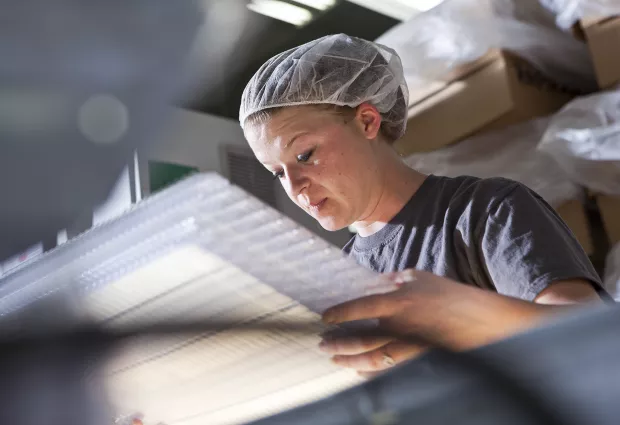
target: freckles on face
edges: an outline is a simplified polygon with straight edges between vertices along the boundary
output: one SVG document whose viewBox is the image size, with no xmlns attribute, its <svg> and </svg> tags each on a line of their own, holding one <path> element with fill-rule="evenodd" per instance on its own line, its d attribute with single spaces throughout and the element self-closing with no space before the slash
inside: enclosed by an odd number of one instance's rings
<svg viewBox="0 0 620 425">
<path fill-rule="evenodd" d="M 250 145 L 258 160 L 280 180 L 291 200 L 311 215 L 327 230 L 335 230 L 346 227 L 356 221 L 365 208 L 368 189 L 372 157 L 369 153 L 366 140 L 362 139 L 343 122 L 342 118 L 324 112 L 308 109 L 301 111 L 292 108 L 283 110 L 266 122 L 252 125 L 244 130 Z"/>
<path fill-rule="evenodd" d="M 325 148 L 318 161 L 321 166 L 317 166 L 317 172 L 313 176 L 313 182 L 321 186 L 328 199 L 326 206 L 319 215 L 313 215 L 326 230 L 336 230 L 347 227 L 359 219 L 364 213 L 368 204 L 369 186 L 367 182 L 372 180 L 372 170 L 367 162 L 367 158 L 359 148 L 357 140 L 348 140 L 341 134 L 333 134 L 335 142 Z"/>
</svg>

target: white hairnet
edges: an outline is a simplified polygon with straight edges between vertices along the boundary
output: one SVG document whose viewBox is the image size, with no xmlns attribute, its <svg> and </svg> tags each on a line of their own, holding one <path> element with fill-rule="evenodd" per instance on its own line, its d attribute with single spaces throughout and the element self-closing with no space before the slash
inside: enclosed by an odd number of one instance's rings
<svg viewBox="0 0 620 425">
<path fill-rule="evenodd" d="M 342 34 L 327 36 L 286 51 L 268 60 L 252 78 L 246 87 L 242 96 L 239 119 L 242 126 L 247 118 L 257 112 L 271 108 L 299 105 L 320 104 L 331 104 L 343 106 L 356 107 L 365 102 L 372 104 L 381 113 L 383 120 L 382 128 L 386 135 L 395 140 L 404 134 L 406 126 L 408 99 L 408 90 L 404 77 L 400 57 L 391 49 L 375 43 Z"/>
</svg>

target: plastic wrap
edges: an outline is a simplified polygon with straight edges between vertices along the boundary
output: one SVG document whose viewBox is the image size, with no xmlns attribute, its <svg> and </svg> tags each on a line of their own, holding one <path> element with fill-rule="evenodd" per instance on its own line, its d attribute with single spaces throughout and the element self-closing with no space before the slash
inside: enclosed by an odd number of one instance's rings
<svg viewBox="0 0 620 425">
<path fill-rule="evenodd" d="M 512 19 L 533 25 L 541 26 L 550 29 L 557 29 L 556 22 L 556 15 L 538 0 L 491 0 L 491 6 L 495 15 L 505 19 Z"/>
<path fill-rule="evenodd" d="M 557 25 L 562 28 L 567 29 L 576 23 L 579 19 L 590 17 L 605 17 L 609 16 L 620 15 L 620 2 L 617 0 L 540 0 L 541 4 L 551 11 L 557 16 L 556 21 Z"/>
<path fill-rule="evenodd" d="M 536 147 L 547 127 L 550 118 L 543 118 L 517 125 L 498 131 L 476 136 L 444 149 L 432 152 L 412 155 L 404 160 L 407 164 L 420 172 L 452 177 L 467 175 L 483 178 L 496 177 L 503 177 L 519 181 L 534 190 L 552 205 L 557 206 L 568 200 L 579 199 L 581 191 L 577 185 L 569 181 L 565 173 L 547 154 L 537 151 Z"/>
<path fill-rule="evenodd" d="M 617 243 L 607 256 L 605 267 L 604 282 L 604 287 L 614 299 L 615 301 L 620 302 L 620 243 Z"/>
<path fill-rule="evenodd" d="M 586 45 L 549 24 L 550 18 L 535 1 L 519 2 L 512 0 L 448 0 L 439 6 L 395 27 L 376 40 L 380 43 L 393 48 L 401 57 L 408 86 L 414 92 L 418 86 L 421 90 L 432 81 L 436 81 L 447 75 L 457 67 L 482 57 L 489 49 L 498 48 L 509 50 L 529 61 L 549 78 L 569 88 L 582 92 L 590 92 L 596 90 L 593 66 Z"/>
<path fill-rule="evenodd" d="M 550 154 L 575 182 L 593 190 L 613 195 L 620 195 L 620 91 L 613 91 L 580 98 L 573 101 L 568 104 L 552 118 L 538 148 Z"/>
</svg>

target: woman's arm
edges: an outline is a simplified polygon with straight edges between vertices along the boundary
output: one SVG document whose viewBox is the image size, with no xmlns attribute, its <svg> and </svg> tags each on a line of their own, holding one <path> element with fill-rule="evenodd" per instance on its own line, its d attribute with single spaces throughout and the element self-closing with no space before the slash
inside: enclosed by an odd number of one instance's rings
<svg viewBox="0 0 620 425">
<path fill-rule="evenodd" d="M 535 302 L 529 302 L 483 290 L 428 273 L 410 270 L 385 276 L 385 287 L 395 290 L 388 293 L 372 295 L 335 306 L 324 313 L 324 322 L 331 324 L 339 324 L 350 321 L 368 319 L 379 319 L 381 326 L 390 333 L 415 337 L 456 350 L 466 350 L 489 344 L 540 325 L 578 307 L 566 304 L 600 304 L 601 299 L 588 281 L 562 281 L 551 285 L 541 293 Z M 392 339 L 376 340 L 374 344 L 362 339 L 325 340 L 321 349 L 333 355 L 335 363 L 366 373 L 383 370 L 417 355 L 423 351 L 422 347 L 396 341 Z"/>
<path fill-rule="evenodd" d="M 525 186 L 516 183 L 502 191 L 491 204 L 487 215 L 480 220 L 475 237 L 479 242 L 479 255 L 469 260 L 481 263 L 485 274 L 494 286 L 498 293 L 544 304 L 568 304 L 591 296 L 593 292 L 584 287 L 584 283 L 603 296 L 610 298 L 603 290 L 601 280 L 586 254 L 573 234 L 555 211 L 541 198 Z"/>
<path fill-rule="evenodd" d="M 414 334 L 457 350 L 481 346 L 523 331 L 576 308 L 570 304 L 597 303 L 605 295 L 599 277 L 576 239 L 554 210 L 536 194 L 524 186 L 514 182 L 510 185 L 501 184 L 486 215 L 480 219 L 477 229 L 478 255 L 469 261 L 478 263 L 497 292 L 484 290 L 423 272 L 405 271 L 391 276 L 418 279 L 390 294 L 373 296 L 350 302 L 326 312 L 326 320 L 337 323 L 364 318 L 378 318 L 384 326 L 396 333 Z M 363 371 L 382 370 L 419 353 L 421 348 L 391 341 L 366 345 L 364 341 L 352 341 L 333 340 L 324 342 L 322 349 L 333 355 L 335 363 Z"/>
<path fill-rule="evenodd" d="M 534 301 L 539 304 L 552 305 L 568 305 L 593 302 L 601 302 L 602 300 L 598 292 L 593 287 L 591 283 L 582 279 L 568 280 L 558 281 L 553 283 L 538 294 Z"/>
</svg>

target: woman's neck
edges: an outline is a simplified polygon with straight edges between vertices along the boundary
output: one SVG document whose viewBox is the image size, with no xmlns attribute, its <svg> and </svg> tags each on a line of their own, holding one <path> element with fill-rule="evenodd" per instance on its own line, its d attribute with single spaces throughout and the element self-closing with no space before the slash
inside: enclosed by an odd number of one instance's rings
<svg viewBox="0 0 620 425">
<path fill-rule="evenodd" d="M 363 237 L 369 236 L 379 231 L 397 215 L 417 191 L 424 181 L 427 176 L 414 170 L 406 165 L 398 155 L 390 148 L 390 152 L 380 159 L 380 183 L 377 187 L 377 194 L 374 198 L 374 206 L 370 207 L 370 212 L 362 219 L 353 224 L 358 234 Z"/>
</svg>

